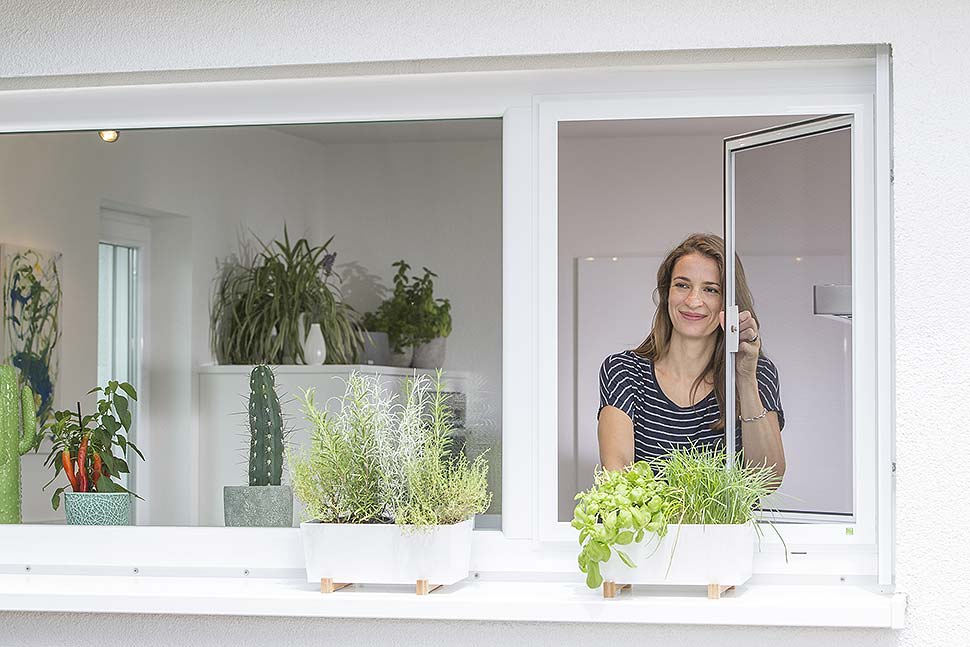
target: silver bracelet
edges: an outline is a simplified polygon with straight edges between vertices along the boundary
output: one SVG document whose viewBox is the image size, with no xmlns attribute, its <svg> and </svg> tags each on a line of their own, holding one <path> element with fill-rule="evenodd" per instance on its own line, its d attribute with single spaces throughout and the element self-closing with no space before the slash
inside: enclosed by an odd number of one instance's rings
<svg viewBox="0 0 970 647">
<path fill-rule="evenodd" d="M 759 415 L 751 418 L 745 418 L 739 414 L 739 419 L 743 422 L 750 422 L 765 418 L 768 412 L 766 406 Z"/>
</svg>

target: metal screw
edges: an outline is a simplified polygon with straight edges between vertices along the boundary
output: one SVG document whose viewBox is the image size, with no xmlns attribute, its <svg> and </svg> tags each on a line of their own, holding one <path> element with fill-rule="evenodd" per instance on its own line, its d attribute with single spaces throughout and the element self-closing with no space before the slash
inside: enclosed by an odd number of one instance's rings
<svg viewBox="0 0 970 647">
<path fill-rule="evenodd" d="M 133 569 L 133 573 L 137 575 L 139 573 L 139 569 L 136 567 Z"/>
<path fill-rule="evenodd" d="M 32 571 L 31 570 L 31 566 L 30 565 L 26 565 L 25 567 L 25 571 L 28 572 Z"/>
<path fill-rule="evenodd" d="M 840 576 L 840 582 L 845 583 L 846 581 L 846 577 L 844 576 Z"/>
<path fill-rule="evenodd" d="M 245 569 L 243 572 L 244 576 L 248 576 L 250 573 L 249 569 Z"/>
</svg>

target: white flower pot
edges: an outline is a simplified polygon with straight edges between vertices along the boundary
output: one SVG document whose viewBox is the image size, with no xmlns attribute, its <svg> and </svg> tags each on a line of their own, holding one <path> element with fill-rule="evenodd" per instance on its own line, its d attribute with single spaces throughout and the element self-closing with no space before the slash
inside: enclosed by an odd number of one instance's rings
<svg viewBox="0 0 970 647">
<path fill-rule="evenodd" d="M 755 544 L 755 530 L 752 524 L 736 525 L 670 525 L 665 536 L 648 535 L 642 543 L 616 547 L 628 555 L 637 566 L 634 570 L 625 565 L 614 551 L 609 561 L 601 565 L 603 581 L 624 584 L 675 585 L 705 585 L 738 586 L 745 583 L 752 575 Z"/>
<path fill-rule="evenodd" d="M 414 584 L 419 580 L 424 580 L 433 585 L 451 585 L 464 579 L 469 575 L 473 519 L 456 524 L 415 530 L 409 527 L 390 524 L 332 524 L 313 522 L 300 524 L 306 563 L 307 581 L 317 583 L 326 578 L 334 582 L 368 584 Z"/>
</svg>

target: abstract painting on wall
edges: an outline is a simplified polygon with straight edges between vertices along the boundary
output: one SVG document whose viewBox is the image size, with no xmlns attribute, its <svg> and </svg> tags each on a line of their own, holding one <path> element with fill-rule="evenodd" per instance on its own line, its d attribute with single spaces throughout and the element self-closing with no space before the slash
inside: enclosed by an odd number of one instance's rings
<svg viewBox="0 0 970 647">
<path fill-rule="evenodd" d="M 0 324 L 0 363 L 12 365 L 19 370 L 21 377 L 34 391 L 39 424 L 43 424 L 52 412 L 59 366 L 60 310 L 62 298 L 60 278 L 60 266 L 62 255 L 58 253 L 10 245 L 0 245 L 0 287 L 3 300 Z"/>
</svg>

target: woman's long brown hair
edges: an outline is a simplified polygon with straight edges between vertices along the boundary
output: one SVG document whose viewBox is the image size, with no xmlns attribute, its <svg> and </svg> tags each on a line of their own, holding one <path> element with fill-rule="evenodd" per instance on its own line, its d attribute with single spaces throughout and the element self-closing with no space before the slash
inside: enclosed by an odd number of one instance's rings
<svg viewBox="0 0 970 647">
<path fill-rule="evenodd" d="M 673 327 L 669 312 L 669 293 L 674 266 L 679 259 L 688 254 L 697 253 L 715 261 L 718 267 L 723 295 L 725 259 L 725 248 L 723 238 L 710 234 L 693 234 L 671 251 L 657 269 L 657 308 L 650 334 L 633 352 L 641 357 L 655 362 L 664 358 L 669 350 Z M 718 431 L 725 429 L 724 411 L 725 391 L 724 375 L 725 367 L 725 345 L 724 332 L 719 325 L 715 331 L 715 349 L 705 368 L 692 385 L 690 396 L 693 402 L 697 391 L 703 383 L 714 384 L 714 391 L 721 413 L 719 420 L 712 429 Z M 736 302 L 740 311 L 748 310 L 757 322 L 752 298 L 740 260 L 735 254 L 736 272 Z M 736 410 L 741 410 L 738 402 Z"/>
</svg>

